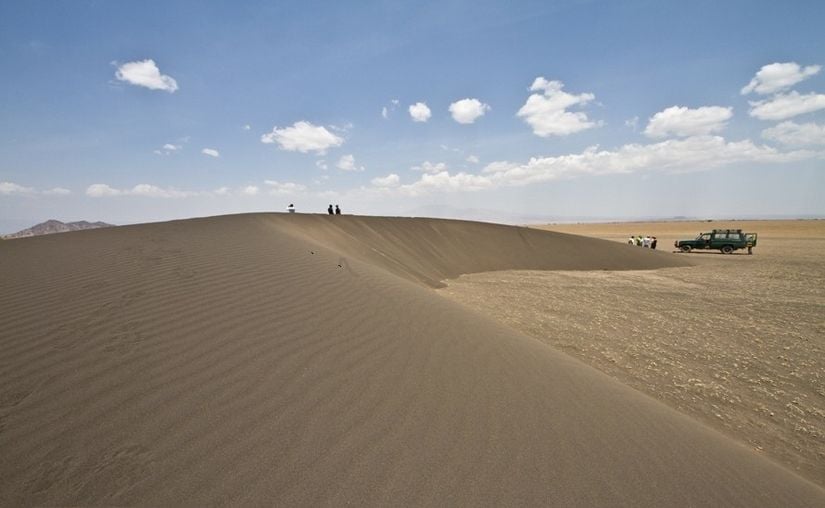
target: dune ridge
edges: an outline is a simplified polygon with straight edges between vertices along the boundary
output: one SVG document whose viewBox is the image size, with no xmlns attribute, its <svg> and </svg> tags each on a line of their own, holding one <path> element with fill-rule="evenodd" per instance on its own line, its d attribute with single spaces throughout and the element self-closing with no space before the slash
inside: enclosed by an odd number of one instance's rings
<svg viewBox="0 0 825 508">
<path fill-rule="evenodd" d="M 544 345 L 437 295 L 427 288 L 459 273 L 508 268 L 654 268 L 684 263 L 676 257 L 611 243 L 519 228 L 439 220 L 252 214 L 95 230 L 3 242 L 0 251 L 0 504 L 217 504 L 240 503 L 299 505 L 386 504 L 477 504 L 822 506 L 824 490 L 673 410 Z"/>
</svg>

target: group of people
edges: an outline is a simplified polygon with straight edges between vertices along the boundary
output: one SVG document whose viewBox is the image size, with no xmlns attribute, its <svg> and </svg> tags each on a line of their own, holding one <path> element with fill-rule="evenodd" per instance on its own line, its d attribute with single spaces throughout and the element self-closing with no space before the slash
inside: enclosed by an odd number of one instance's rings
<svg viewBox="0 0 825 508">
<path fill-rule="evenodd" d="M 327 210 L 329 215 L 341 215 L 341 211 L 340 206 L 336 204 L 333 209 L 333 204 L 330 204 Z M 289 213 L 295 213 L 296 210 L 294 204 L 290 203 L 287 208 Z"/>
<path fill-rule="evenodd" d="M 647 235 L 643 236 L 639 235 L 631 235 L 628 240 L 628 244 L 639 246 L 646 248 L 656 249 L 657 245 L 657 240 L 655 236 L 651 236 Z"/>
</svg>

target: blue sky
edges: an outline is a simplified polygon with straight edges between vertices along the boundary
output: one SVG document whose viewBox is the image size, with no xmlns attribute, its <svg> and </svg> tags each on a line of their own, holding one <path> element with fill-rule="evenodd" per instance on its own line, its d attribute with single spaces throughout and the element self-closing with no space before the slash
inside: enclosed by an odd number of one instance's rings
<svg viewBox="0 0 825 508">
<path fill-rule="evenodd" d="M 259 210 L 283 211 L 293 201 L 301 212 L 322 212 L 329 203 L 340 203 L 345 212 L 394 215 L 449 215 L 509 221 L 575 218 L 825 216 L 825 47 L 825 2 L 649 1 L 494 2 L 476 1 L 401 2 L 29 2 L 0 2 L 0 232 L 8 232 L 50 218 L 126 223 Z"/>
</svg>

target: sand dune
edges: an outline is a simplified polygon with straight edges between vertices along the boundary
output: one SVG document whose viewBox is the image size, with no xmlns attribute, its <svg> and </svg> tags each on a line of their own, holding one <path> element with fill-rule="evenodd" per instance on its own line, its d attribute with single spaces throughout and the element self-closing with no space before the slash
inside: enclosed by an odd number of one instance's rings
<svg viewBox="0 0 825 508">
<path fill-rule="evenodd" d="M 436 295 L 428 287 L 465 272 L 511 269 L 639 269 L 682 265 L 683 258 L 609 242 L 525 229 L 454 221 L 269 214 L 209 218 L 71 233 L 2 242 L 0 253 L 0 505 L 149 504 L 224 504 L 337 505 L 350 504 L 823 506 L 823 490 L 739 444 L 539 342 Z"/>
</svg>

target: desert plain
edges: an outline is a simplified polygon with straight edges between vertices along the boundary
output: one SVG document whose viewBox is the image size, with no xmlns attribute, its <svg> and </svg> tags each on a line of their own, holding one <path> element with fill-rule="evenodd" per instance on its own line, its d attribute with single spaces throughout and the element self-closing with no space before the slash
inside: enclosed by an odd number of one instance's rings
<svg viewBox="0 0 825 508">
<path fill-rule="evenodd" d="M 673 225 L 587 226 L 574 235 L 541 229 L 433 219 L 281 214 L 243 214 L 75 232 L 0 242 L 0 505 L 227 505 L 338 506 L 342 505 L 771 506 L 823 506 L 822 475 L 822 231 L 779 227 L 775 236 L 759 225 L 760 243 L 753 256 L 666 253 Z M 631 233 L 658 234 L 659 251 L 624 245 L 622 237 Z"/>
<path fill-rule="evenodd" d="M 680 254 L 694 266 L 647 270 L 609 271 L 510 271 L 463 275 L 440 292 L 587 363 L 746 444 L 825 486 L 825 220 L 772 220 L 768 221 L 691 221 L 546 225 L 539 228 L 626 243 L 630 235 L 650 235 L 658 237 L 658 250 L 675 251 L 674 240 L 694 238 L 699 232 L 730 228 L 759 233 L 758 245 L 749 257 L 743 249 L 726 256 L 715 250 Z"/>
</svg>

